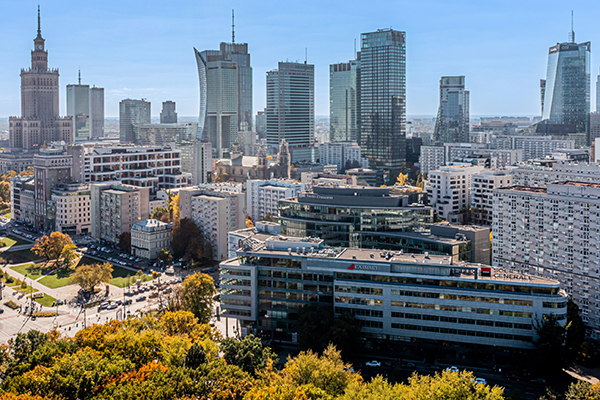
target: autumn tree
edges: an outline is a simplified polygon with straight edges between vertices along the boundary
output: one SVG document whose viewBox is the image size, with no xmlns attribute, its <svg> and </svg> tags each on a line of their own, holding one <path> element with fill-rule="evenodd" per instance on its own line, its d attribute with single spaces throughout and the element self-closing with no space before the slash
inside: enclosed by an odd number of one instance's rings
<svg viewBox="0 0 600 400">
<path fill-rule="evenodd" d="M 176 195 L 172 197 L 170 203 L 169 202 L 169 207 L 171 211 L 172 219 L 174 221 L 176 221 L 180 219 L 180 193 L 177 193 Z"/>
<path fill-rule="evenodd" d="M 245 223 L 246 228 L 253 228 L 254 226 L 254 224 L 252 220 L 248 214 L 246 214 L 246 218 Z"/>
<path fill-rule="evenodd" d="M 62 267 L 67 269 L 71 267 L 73 264 L 80 256 L 76 251 L 76 246 L 73 244 L 66 244 L 63 249 L 60 256 L 61 264 Z"/>
<path fill-rule="evenodd" d="M 153 211 L 151 217 L 151 219 L 161 220 L 161 222 L 164 215 L 168 216 L 170 220 L 169 211 L 166 207 L 156 207 Z"/>
<path fill-rule="evenodd" d="M 60 232 L 53 232 L 49 235 L 45 235 L 36 241 L 36 244 L 32 247 L 31 251 L 35 254 L 41 257 L 45 257 L 48 261 L 53 260 L 58 261 L 66 245 L 73 245 L 71 238 L 67 235 Z"/>
<path fill-rule="evenodd" d="M 188 217 L 175 221 L 172 230 L 172 235 L 171 248 L 173 252 L 173 256 L 176 258 L 184 257 L 198 261 L 202 259 L 208 260 L 212 259 L 212 249 L 209 243 L 205 240 L 204 236 L 194 221 Z"/>
<path fill-rule="evenodd" d="M 107 283 L 112 277 L 113 266 L 107 262 L 101 264 L 83 265 L 78 267 L 75 272 L 71 277 L 71 282 L 79 285 L 82 289 L 93 292 L 96 286 L 97 286 L 101 283 Z"/>
<path fill-rule="evenodd" d="M 407 174 L 399 173 L 396 180 L 396 185 L 400 185 L 401 186 L 405 185 L 407 180 L 408 176 Z"/>
<path fill-rule="evenodd" d="M 212 315 L 214 300 L 213 298 L 216 293 L 213 278 L 206 274 L 197 273 L 188 276 L 182 283 L 182 294 L 184 305 L 184 309 L 191 312 L 199 321 L 199 323 L 204 324 L 208 323 Z"/>
</svg>

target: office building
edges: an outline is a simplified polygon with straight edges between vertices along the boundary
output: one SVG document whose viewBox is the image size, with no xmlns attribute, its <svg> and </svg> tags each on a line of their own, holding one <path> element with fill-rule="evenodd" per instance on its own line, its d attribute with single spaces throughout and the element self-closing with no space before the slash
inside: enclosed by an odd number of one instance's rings
<svg viewBox="0 0 600 400">
<path fill-rule="evenodd" d="M 258 334 L 267 335 L 281 342 L 295 343 L 298 314 L 303 307 L 314 304 L 329 308 L 332 317 L 348 311 L 357 317 L 362 326 L 360 336 L 367 348 L 380 348 L 383 341 L 394 354 L 422 354 L 424 349 L 439 350 L 442 342 L 446 344 L 443 351 L 453 357 L 473 357 L 476 352 L 479 359 L 499 360 L 512 350 L 533 349 L 537 336 L 535 327 L 545 316 L 556 315 L 561 325 L 566 324 L 566 297 L 555 280 L 518 273 L 507 274 L 502 269 L 454 261 L 447 257 L 427 254 L 407 254 L 367 249 L 324 249 L 322 239 L 274 237 L 257 244 L 245 243 L 235 258 L 222 262 L 220 272 L 222 316 L 238 318 L 242 325 L 254 326 Z"/>
<path fill-rule="evenodd" d="M 360 143 L 364 156 L 369 159 L 371 168 L 397 171 L 403 170 L 405 166 L 406 152 L 405 140 L 406 130 L 406 33 L 389 29 L 381 29 L 374 32 L 361 34 L 360 103 Z"/>
<path fill-rule="evenodd" d="M 79 72 L 79 79 L 78 84 L 73 84 L 67 85 L 67 115 L 71 117 L 73 121 L 74 141 L 86 141 L 103 137 L 104 119 L 104 89 L 81 84 L 81 75 Z"/>
<path fill-rule="evenodd" d="M 38 26 L 37 35 L 34 41 L 34 49 L 31 53 L 31 68 L 21 69 L 21 117 L 9 117 L 9 145 L 12 151 L 35 150 L 41 149 L 45 143 L 49 144 L 52 142 L 63 141 L 68 144 L 73 142 L 73 120 L 69 117 L 59 117 L 59 69 L 48 68 L 48 52 L 45 48 L 45 41 L 41 34 L 41 26 L 40 11 L 38 5 Z"/>
<path fill-rule="evenodd" d="M 277 218 L 278 214 L 278 204 L 279 200 L 298 196 L 298 193 L 306 190 L 306 184 L 291 180 L 285 179 L 257 180 L 251 180 L 249 179 L 246 184 L 246 201 L 247 213 L 253 221 L 257 221 L 270 218 Z"/>
<path fill-rule="evenodd" d="M 512 184 L 512 170 L 484 170 L 472 175 L 471 204 L 471 222 L 476 225 L 491 226 L 493 221 L 493 197 L 494 189 L 511 186 Z"/>
<path fill-rule="evenodd" d="M 575 44 L 574 32 L 571 31 L 571 41 L 567 43 L 559 43 L 549 48 L 547 75 L 544 95 L 542 120 L 550 124 L 574 125 L 577 133 L 588 133 L 589 129 L 591 69 L 591 42 Z"/>
<path fill-rule="evenodd" d="M 181 160 L 182 172 L 191 174 L 191 184 L 195 185 L 212 182 L 212 150 L 210 142 L 203 142 L 196 140 L 186 142 L 180 142 L 176 143 L 176 149 L 181 150 Z"/>
<path fill-rule="evenodd" d="M 358 185 L 356 176 L 345 175 L 341 174 L 333 174 L 322 172 L 302 172 L 301 175 L 301 183 L 314 186 L 318 185 L 351 186 L 356 186 Z"/>
<path fill-rule="evenodd" d="M 384 183 L 384 175 L 382 170 L 376 170 L 368 168 L 352 168 L 346 170 L 345 173 L 355 179 L 356 179 L 357 185 L 362 186 L 381 187 Z"/>
<path fill-rule="evenodd" d="M 133 144 L 141 146 L 160 146 L 167 145 L 183 141 L 190 141 L 195 139 L 197 133 L 198 125 L 197 123 L 162 123 L 158 124 L 133 124 Z"/>
<path fill-rule="evenodd" d="M 357 142 L 359 138 L 360 120 L 360 60 L 352 60 L 345 63 L 333 64 L 329 66 L 330 100 L 330 142 L 346 141 Z"/>
<path fill-rule="evenodd" d="M 440 78 L 440 103 L 438 111 L 434 134 L 434 139 L 436 144 L 469 142 L 469 91 L 465 89 L 465 76 L 448 76 Z"/>
<path fill-rule="evenodd" d="M 176 108 L 176 103 L 172 101 L 166 101 L 162 103 L 162 109 L 160 115 L 160 124 L 177 124 L 177 114 L 175 110 Z M 196 132 L 194 132 L 193 139 L 196 135 Z M 197 124 L 196 127 L 197 130 Z"/>
<path fill-rule="evenodd" d="M 197 187 L 187 187 L 180 190 L 180 218 L 191 218 L 199 228 L 207 243 L 211 244 L 213 260 L 223 260 L 228 256 L 227 244 L 227 232 L 245 228 L 246 207 L 245 202 L 245 193 L 237 190 L 230 190 L 229 185 L 208 185 L 204 187 L 201 185 Z"/>
<path fill-rule="evenodd" d="M 593 142 L 595 139 L 600 137 L 600 115 L 599 111 L 594 113 L 590 113 L 590 140 Z"/>
<path fill-rule="evenodd" d="M 88 184 L 74 183 L 68 184 L 59 184 L 52 191 L 51 198 L 52 202 L 56 209 L 56 215 L 55 230 L 69 235 L 89 235 L 91 232 L 91 205 L 90 188 Z"/>
<path fill-rule="evenodd" d="M 11 183 L 10 187 L 11 193 L 11 199 L 10 203 L 11 209 L 11 219 L 20 222 L 30 224 L 34 222 L 35 201 L 34 198 L 34 177 L 31 175 L 26 175 L 24 176 L 16 176 L 11 178 Z"/>
<path fill-rule="evenodd" d="M 555 183 L 550 183 L 544 188 L 539 187 L 515 186 L 508 188 L 496 189 L 494 196 L 493 251 L 493 265 L 508 270 L 523 272 L 558 280 L 561 286 L 580 308 L 583 321 L 591 328 L 591 334 L 594 339 L 600 337 L 600 304 L 598 303 L 600 279 L 600 253 L 598 249 L 600 227 L 598 216 L 600 212 L 600 184 L 596 183 L 566 181 Z"/>
<path fill-rule="evenodd" d="M 131 230 L 131 250 L 132 254 L 138 257 L 146 259 L 156 259 L 163 248 L 169 250 L 171 245 L 172 235 L 172 229 L 173 223 L 165 223 L 161 221 L 153 219 L 147 219 L 133 224 Z"/>
<path fill-rule="evenodd" d="M 131 99 L 125 99 L 120 102 L 119 107 L 119 125 L 120 143 L 133 143 L 135 139 L 134 132 L 134 125 L 151 124 L 151 103 L 143 99 L 139 100 Z"/>
<path fill-rule="evenodd" d="M 267 105 L 266 109 L 267 117 L 267 145 L 277 148 L 283 139 L 289 146 L 292 162 L 303 161 L 315 162 L 316 156 L 313 146 L 315 142 L 314 131 L 315 124 L 314 107 L 314 65 L 303 63 L 279 62 L 278 69 L 267 72 Z"/>
<path fill-rule="evenodd" d="M 25 171 L 29 168 L 33 166 L 33 156 L 34 154 L 22 151 L 20 152 L 4 153 L 0 153 L 0 173 L 5 173 L 8 171 L 14 171 L 18 173 Z"/>
<path fill-rule="evenodd" d="M 228 233 L 228 255 L 227 259 L 229 259 L 237 257 L 236 252 L 244 246 L 244 244 L 257 243 L 264 243 L 266 239 L 280 235 L 280 225 L 276 223 L 268 221 L 256 221 L 254 224 L 255 226 L 251 228 L 246 228 L 234 231 Z"/>
<path fill-rule="evenodd" d="M 482 171 L 484 168 L 480 166 L 445 166 L 429 172 L 428 179 L 425 184 L 428 195 L 429 204 L 434 207 L 435 211 L 439 217 L 451 223 L 455 223 L 462 224 L 467 222 L 468 211 L 471 205 L 471 196 L 472 176 Z"/>
<path fill-rule="evenodd" d="M 360 146 L 355 142 L 344 141 L 340 142 L 330 142 L 319 144 L 319 160 L 322 165 L 337 165 L 338 171 L 354 168 L 368 168 L 368 159 L 362 157 L 362 152 Z"/>
<path fill-rule="evenodd" d="M 267 131 L 266 113 L 266 109 L 262 111 L 258 111 L 256 117 L 256 132 L 258 135 L 259 139 L 266 139 Z"/>
<path fill-rule="evenodd" d="M 90 185 L 91 209 L 91 236 L 96 239 L 102 239 L 114 243 L 118 243 L 121 235 L 125 232 L 130 232 L 134 223 L 147 219 L 149 216 L 149 189 L 137 186 L 127 185 L 117 182 L 106 182 L 104 183 L 94 183 Z"/>
<path fill-rule="evenodd" d="M 237 115 L 238 131 L 249 132 L 253 130 L 253 125 L 252 121 L 253 113 L 253 93 L 251 60 L 247 43 L 236 43 L 232 36 L 232 43 L 220 43 L 220 51 L 226 59 L 230 60 L 235 63 L 237 72 L 238 104 Z"/>
</svg>

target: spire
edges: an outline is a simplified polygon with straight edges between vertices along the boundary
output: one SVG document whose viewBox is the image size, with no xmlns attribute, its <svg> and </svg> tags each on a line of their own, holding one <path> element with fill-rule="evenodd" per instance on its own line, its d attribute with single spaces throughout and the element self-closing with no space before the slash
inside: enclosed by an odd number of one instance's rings
<svg viewBox="0 0 600 400">
<path fill-rule="evenodd" d="M 41 22 L 40 11 L 40 7 L 38 4 L 38 25 L 37 34 L 37 38 L 41 38 Z"/>
<path fill-rule="evenodd" d="M 79 68 L 78 73 L 78 84 L 81 85 L 81 73 Z"/>
<path fill-rule="evenodd" d="M 235 43 L 235 32 L 234 15 L 234 9 L 232 9 L 232 43 Z"/>
<path fill-rule="evenodd" d="M 575 35 L 573 25 L 573 11 L 572 9 L 571 16 L 571 30 L 569 36 L 569 40 L 571 43 L 575 43 Z"/>
</svg>

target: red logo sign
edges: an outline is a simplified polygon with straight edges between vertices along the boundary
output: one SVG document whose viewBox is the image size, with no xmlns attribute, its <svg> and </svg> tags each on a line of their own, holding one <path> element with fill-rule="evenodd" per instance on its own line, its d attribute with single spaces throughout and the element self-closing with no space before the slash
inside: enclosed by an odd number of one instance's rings
<svg viewBox="0 0 600 400">
<path fill-rule="evenodd" d="M 352 265 L 348 267 L 348 270 L 354 270 L 354 264 L 352 264 Z"/>
</svg>

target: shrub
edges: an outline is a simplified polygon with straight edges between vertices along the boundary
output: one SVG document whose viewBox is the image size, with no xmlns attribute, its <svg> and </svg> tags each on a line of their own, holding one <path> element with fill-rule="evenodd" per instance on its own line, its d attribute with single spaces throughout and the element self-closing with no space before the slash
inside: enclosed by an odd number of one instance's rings
<svg viewBox="0 0 600 400">
<path fill-rule="evenodd" d="M 38 317 L 53 317 L 57 316 L 57 313 L 55 312 L 36 312 L 38 313 L 34 313 L 31 315 Z"/>
<path fill-rule="evenodd" d="M 6 283 L 8 284 L 12 284 L 14 282 L 14 278 L 10 276 L 9 275 L 6 279 Z"/>
<path fill-rule="evenodd" d="M 18 306 L 14 301 L 10 300 L 10 301 L 4 303 L 4 305 L 14 310 L 18 308 Z"/>
<path fill-rule="evenodd" d="M 21 286 L 22 289 L 26 289 L 27 287 L 27 285 L 25 281 L 23 281 L 20 286 Z"/>
</svg>

